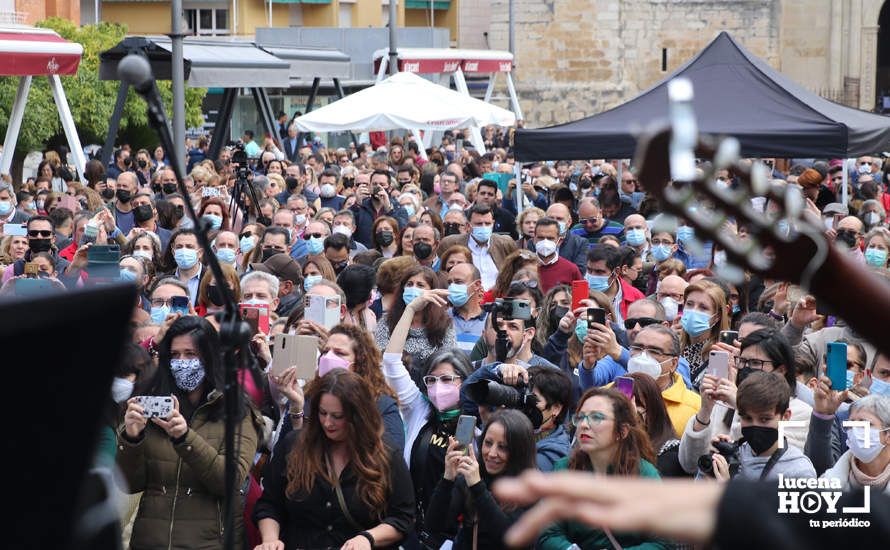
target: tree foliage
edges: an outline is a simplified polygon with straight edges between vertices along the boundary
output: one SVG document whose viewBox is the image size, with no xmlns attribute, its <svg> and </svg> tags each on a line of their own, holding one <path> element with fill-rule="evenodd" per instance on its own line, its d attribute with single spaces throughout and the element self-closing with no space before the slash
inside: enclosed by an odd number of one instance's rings
<svg viewBox="0 0 890 550">
<path fill-rule="evenodd" d="M 82 144 L 103 143 L 107 134 L 119 87 L 119 81 L 99 81 L 99 54 L 120 42 L 126 35 L 126 25 L 102 22 L 97 25 L 76 26 L 71 20 L 54 17 L 38 23 L 38 27 L 51 28 L 64 38 L 82 44 L 84 51 L 76 76 L 61 76 L 61 79 Z M 43 148 L 45 144 L 63 131 L 46 77 L 34 77 L 32 84 L 16 148 L 19 153 Z M 147 126 L 146 105 L 141 98 L 130 88 L 121 121 L 121 129 L 133 126 Z M 0 130 L 5 134 L 18 85 L 19 77 L 0 77 Z M 201 105 L 206 89 L 185 88 L 186 127 L 202 126 L 203 121 Z M 172 94 L 170 81 L 159 81 L 158 85 L 168 113 L 172 114 Z"/>
</svg>

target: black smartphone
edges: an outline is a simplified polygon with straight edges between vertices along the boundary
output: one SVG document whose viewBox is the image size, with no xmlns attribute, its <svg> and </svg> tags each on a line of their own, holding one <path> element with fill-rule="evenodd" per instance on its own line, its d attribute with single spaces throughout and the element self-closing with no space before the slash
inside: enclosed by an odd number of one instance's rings
<svg viewBox="0 0 890 550">
<path fill-rule="evenodd" d="M 184 316 L 189 315 L 189 298 L 185 296 L 174 296 L 170 298 L 171 304 L 171 313 L 179 313 Z"/>
<path fill-rule="evenodd" d="M 730 345 L 735 345 L 734 343 L 738 338 L 738 331 L 725 330 L 720 332 L 719 339 L 720 342 Z"/>
<path fill-rule="evenodd" d="M 458 420 L 455 433 L 455 438 L 462 447 L 466 449 L 471 443 L 474 433 L 476 421 L 476 417 L 468 415 L 461 415 Z"/>
<path fill-rule="evenodd" d="M 588 329 L 593 329 L 593 323 L 598 323 L 605 326 L 605 310 L 601 308 L 588 308 L 587 311 Z"/>
</svg>

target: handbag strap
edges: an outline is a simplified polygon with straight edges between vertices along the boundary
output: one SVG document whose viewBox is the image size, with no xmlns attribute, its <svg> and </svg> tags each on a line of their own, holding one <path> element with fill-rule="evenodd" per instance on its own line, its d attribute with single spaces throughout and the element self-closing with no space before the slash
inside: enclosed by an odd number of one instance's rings
<svg viewBox="0 0 890 550">
<path fill-rule="evenodd" d="M 328 468 L 329 475 L 331 476 L 332 482 L 337 498 L 340 509 L 346 519 L 351 526 L 358 531 L 363 531 L 366 529 L 359 525 L 350 513 L 346 504 L 344 496 L 339 482 L 339 478 L 334 471 L 329 457 L 326 455 L 326 464 Z"/>
<path fill-rule="evenodd" d="M 785 452 L 787 449 L 787 440 L 784 446 L 776 450 L 770 457 L 764 468 L 761 473 L 759 480 L 764 481 L 767 477 L 770 472 Z"/>
</svg>

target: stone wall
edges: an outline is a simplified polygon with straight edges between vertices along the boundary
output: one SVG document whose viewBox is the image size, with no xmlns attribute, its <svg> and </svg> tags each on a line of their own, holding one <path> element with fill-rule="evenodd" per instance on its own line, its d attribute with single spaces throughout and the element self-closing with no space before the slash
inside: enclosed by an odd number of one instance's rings
<svg viewBox="0 0 890 550">
<path fill-rule="evenodd" d="M 802 84 L 816 91 L 833 88 L 827 79 L 830 64 L 827 55 L 830 5 L 836 0 L 516 0 L 516 85 L 528 124 L 534 127 L 564 122 L 604 111 L 636 95 L 656 83 L 686 62 L 722 31 L 728 31 L 748 49 Z M 492 0 L 490 46 L 496 49 L 507 49 L 507 0 Z M 663 49 L 666 53 L 666 67 L 662 67 Z"/>
</svg>

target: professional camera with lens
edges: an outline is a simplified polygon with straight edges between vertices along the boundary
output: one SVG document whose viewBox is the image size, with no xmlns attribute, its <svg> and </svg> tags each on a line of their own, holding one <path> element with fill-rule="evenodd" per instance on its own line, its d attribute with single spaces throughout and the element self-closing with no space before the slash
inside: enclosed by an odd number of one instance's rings
<svg viewBox="0 0 890 550">
<path fill-rule="evenodd" d="M 529 300 L 508 298 L 500 298 L 484 306 L 485 310 L 490 313 L 496 313 L 499 319 L 504 320 L 521 320 L 526 321 L 531 319 L 531 309 Z"/>
<path fill-rule="evenodd" d="M 518 410 L 527 416 L 535 429 L 539 428 L 543 421 L 542 413 L 537 407 L 537 396 L 533 393 L 531 385 L 523 384 L 515 387 L 502 384 L 492 380 L 483 379 L 466 385 L 467 394 L 478 406 L 499 407 L 504 407 Z"/>
<path fill-rule="evenodd" d="M 725 458 L 729 466 L 729 473 L 730 477 L 735 477 L 739 470 L 741 464 L 739 456 L 739 442 L 734 442 L 718 441 L 713 444 L 716 450 L 715 453 L 711 453 L 700 456 L 698 460 L 698 467 L 702 474 L 707 476 L 714 477 L 712 455 L 719 453 Z"/>
<path fill-rule="evenodd" d="M 238 146 L 232 153 L 231 162 L 235 176 L 239 180 L 244 180 L 248 179 L 249 169 L 248 157 L 242 146 Z"/>
</svg>

